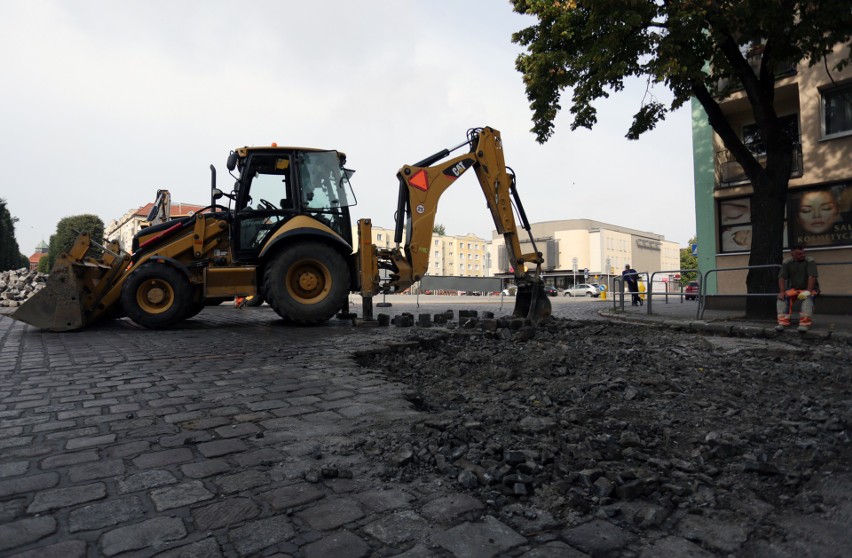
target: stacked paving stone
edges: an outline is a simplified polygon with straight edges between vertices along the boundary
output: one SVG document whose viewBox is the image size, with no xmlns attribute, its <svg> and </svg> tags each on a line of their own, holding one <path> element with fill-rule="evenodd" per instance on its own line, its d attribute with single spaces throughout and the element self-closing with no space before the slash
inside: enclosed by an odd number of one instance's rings
<svg viewBox="0 0 852 558">
<path fill-rule="evenodd" d="M 5 307 L 15 307 L 19 306 L 29 298 L 44 287 L 48 276 L 46 274 L 35 271 L 31 271 L 26 268 L 19 269 L 0 272 L 0 306 Z"/>
</svg>

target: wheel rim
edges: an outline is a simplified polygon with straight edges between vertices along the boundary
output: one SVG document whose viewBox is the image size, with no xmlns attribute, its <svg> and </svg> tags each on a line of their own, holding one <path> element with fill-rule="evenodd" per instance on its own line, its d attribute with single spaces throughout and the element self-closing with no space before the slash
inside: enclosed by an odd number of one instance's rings
<svg viewBox="0 0 852 558">
<path fill-rule="evenodd" d="M 167 281 L 160 279 L 150 279 L 141 284 L 136 292 L 136 300 L 140 309 L 149 314 L 160 314 L 169 310 L 174 303 L 175 298 L 173 288 Z"/>
<path fill-rule="evenodd" d="M 323 263 L 315 260 L 302 260 L 293 265 L 288 271 L 285 281 L 287 290 L 292 298 L 303 304 L 313 304 L 321 301 L 326 297 L 332 286 L 331 273 Z"/>
</svg>

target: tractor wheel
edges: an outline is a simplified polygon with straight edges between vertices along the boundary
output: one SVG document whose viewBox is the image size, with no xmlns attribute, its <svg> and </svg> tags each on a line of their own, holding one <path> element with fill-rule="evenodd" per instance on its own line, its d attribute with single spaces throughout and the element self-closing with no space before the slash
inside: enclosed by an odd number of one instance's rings
<svg viewBox="0 0 852 558">
<path fill-rule="evenodd" d="M 201 286 L 192 287 L 192 301 L 186 305 L 186 315 L 181 319 L 185 320 L 194 317 L 204 309 L 206 305 L 203 296 L 203 290 Z"/>
<path fill-rule="evenodd" d="M 151 329 L 167 328 L 189 316 L 192 309 L 193 301 L 192 287 L 187 277 L 177 269 L 163 264 L 147 264 L 134 271 L 126 281 L 122 289 L 121 297 L 122 305 L 128 317 L 138 324 Z"/>
<path fill-rule="evenodd" d="M 348 267 L 343 257 L 333 248 L 318 242 L 304 242 L 279 253 L 266 269 L 263 292 L 267 301 L 280 316 L 286 320 L 305 325 L 312 325 L 322 323 L 334 316 L 347 300 L 350 281 Z"/>
</svg>

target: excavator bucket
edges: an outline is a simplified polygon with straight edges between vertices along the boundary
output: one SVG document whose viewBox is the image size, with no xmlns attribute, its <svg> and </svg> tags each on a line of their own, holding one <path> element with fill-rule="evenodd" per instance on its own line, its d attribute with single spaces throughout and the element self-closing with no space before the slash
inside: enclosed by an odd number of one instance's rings
<svg viewBox="0 0 852 558">
<path fill-rule="evenodd" d="M 545 320 L 551 315 L 552 305 L 544 290 L 544 285 L 540 283 L 526 285 L 519 285 L 516 295 L 516 301 L 513 316 L 523 318 L 527 318 L 536 324 Z"/>
<path fill-rule="evenodd" d="M 96 312 L 97 304 L 119 276 L 129 260 L 129 256 L 119 250 L 115 243 L 111 246 L 115 251 L 105 248 L 104 259 L 96 260 L 85 256 L 91 244 L 88 233 L 80 233 L 71 250 L 59 257 L 50 273 L 45 287 L 29 299 L 12 314 L 12 318 L 29 324 L 43 330 L 60 332 L 78 329 L 86 326 L 104 312 Z"/>
</svg>

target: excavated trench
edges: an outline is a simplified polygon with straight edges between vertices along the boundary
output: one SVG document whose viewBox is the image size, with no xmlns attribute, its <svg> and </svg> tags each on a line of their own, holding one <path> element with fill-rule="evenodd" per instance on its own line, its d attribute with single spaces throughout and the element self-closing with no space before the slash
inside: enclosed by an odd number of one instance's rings
<svg viewBox="0 0 852 558">
<path fill-rule="evenodd" d="M 359 363 L 408 386 L 408 400 L 426 417 L 410 427 L 373 433 L 363 441 L 363 450 L 375 459 L 381 477 L 406 482 L 429 477 L 474 495 L 526 534 L 546 532 L 599 517 L 649 537 L 678 532 L 721 556 L 745 543 L 758 554 L 788 534 L 787 521 L 848 522 L 852 513 L 850 422 L 852 415 L 852 354 L 848 345 L 795 337 L 783 340 L 710 337 L 640 325 L 555 319 L 535 330 L 502 328 L 489 332 L 461 329 L 417 338 L 384 352 L 358 355 Z"/>
</svg>

